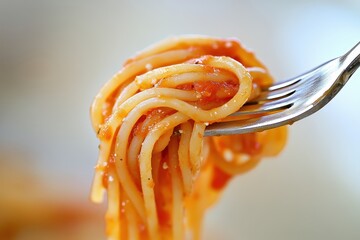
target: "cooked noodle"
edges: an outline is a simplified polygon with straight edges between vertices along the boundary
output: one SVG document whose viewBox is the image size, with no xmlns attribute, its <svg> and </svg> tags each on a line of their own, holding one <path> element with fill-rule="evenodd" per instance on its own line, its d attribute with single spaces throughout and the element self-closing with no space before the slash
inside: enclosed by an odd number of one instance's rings
<svg viewBox="0 0 360 240">
<path fill-rule="evenodd" d="M 257 165 L 262 157 L 277 155 L 285 144 L 287 133 L 284 127 L 263 132 L 229 136 L 211 137 L 203 137 L 206 126 L 215 122 L 222 121 L 231 114 L 240 109 L 247 101 L 260 93 L 261 87 L 271 83 L 272 79 L 264 65 L 258 61 L 252 53 L 246 50 L 235 39 L 221 39 L 197 36 L 187 36 L 176 38 L 171 38 L 149 48 L 127 61 L 122 69 L 103 87 L 95 98 L 91 110 L 93 127 L 100 141 L 99 154 L 91 196 L 94 202 L 102 202 L 105 189 L 107 193 L 108 209 L 106 215 L 108 239 L 184 239 L 186 235 L 193 239 L 200 239 L 202 219 L 206 209 L 215 202 L 219 194 L 231 177 L 245 172 Z"/>
</svg>

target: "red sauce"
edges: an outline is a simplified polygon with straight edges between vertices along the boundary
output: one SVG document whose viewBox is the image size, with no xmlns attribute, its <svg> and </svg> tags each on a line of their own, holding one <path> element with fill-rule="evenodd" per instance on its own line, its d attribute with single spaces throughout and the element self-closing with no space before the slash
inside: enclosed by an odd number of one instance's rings
<svg viewBox="0 0 360 240">
<path fill-rule="evenodd" d="M 187 84 L 183 84 L 177 87 L 178 89 L 187 90 L 194 90 L 199 97 L 197 104 L 205 108 L 209 107 L 210 108 L 215 106 L 213 105 L 220 105 L 222 104 L 234 96 L 238 90 L 238 84 L 234 83 L 234 82 L 230 80 L 225 82 L 207 81 L 200 81 L 192 83 Z"/>
<path fill-rule="evenodd" d="M 214 175 L 212 180 L 211 187 L 215 190 L 219 191 L 223 189 L 228 182 L 232 177 L 232 176 L 226 173 L 217 167 L 214 167 L 213 173 Z"/>
<path fill-rule="evenodd" d="M 226 99 L 230 98 L 234 96 L 238 90 L 238 85 L 230 81 L 226 82 L 219 82 L 208 81 L 204 82 L 195 82 L 194 85 L 194 90 L 201 95 L 201 98 L 199 99 L 200 103 L 206 104 L 207 103 L 217 101 L 222 99 Z"/>
<path fill-rule="evenodd" d="M 111 139 L 113 132 L 111 127 L 107 125 L 103 125 L 100 130 L 98 136 L 100 140 L 107 141 Z"/>
</svg>

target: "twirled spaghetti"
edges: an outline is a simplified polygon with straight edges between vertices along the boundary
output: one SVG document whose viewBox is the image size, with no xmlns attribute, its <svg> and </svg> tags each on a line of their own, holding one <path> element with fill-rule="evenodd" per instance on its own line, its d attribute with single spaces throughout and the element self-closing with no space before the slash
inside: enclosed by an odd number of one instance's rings
<svg viewBox="0 0 360 240">
<path fill-rule="evenodd" d="M 91 113 L 93 127 L 100 141 L 100 151 L 92 191 L 92 201 L 101 202 L 103 198 L 103 191 L 107 190 L 108 208 L 106 215 L 108 239 L 183 239 L 186 234 L 192 239 L 200 239 L 201 221 L 205 211 L 217 198 L 220 192 L 232 176 L 248 171 L 258 163 L 262 157 L 275 155 L 281 151 L 286 140 L 286 128 L 280 128 L 259 133 L 203 138 L 204 131 L 207 125 L 220 121 L 239 109 L 251 98 L 256 96 L 262 86 L 270 84 L 272 79 L 264 65 L 258 61 L 252 53 L 246 50 L 235 39 L 221 39 L 197 36 L 186 36 L 166 40 L 145 50 L 127 61 L 124 66 L 100 91 L 93 102 Z"/>
</svg>

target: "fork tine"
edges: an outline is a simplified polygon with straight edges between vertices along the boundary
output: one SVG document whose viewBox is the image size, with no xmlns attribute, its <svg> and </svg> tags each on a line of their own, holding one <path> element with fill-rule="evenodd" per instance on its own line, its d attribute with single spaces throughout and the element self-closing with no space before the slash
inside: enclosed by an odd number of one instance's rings
<svg viewBox="0 0 360 240">
<path fill-rule="evenodd" d="M 268 101 L 277 99 L 292 95 L 295 92 L 296 88 L 299 84 L 299 83 L 302 79 L 299 77 L 293 79 L 281 82 L 274 85 L 263 87 L 261 89 L 260 95 L 257 97 L 246 102 L 245 105 L 247 105 L 257 103 L 264 101 Z"/>
<path fill-rule="evenodd" d="M 221 135 L 242 134 L 252 132 L 256 132 L 278 127 L 287 124 L 291 124 L 312 114 L 320 109 L 328 103 L 342 88 L 355 71 L 360 67 L 360 41 L 357 45 L 344 55 L 324 63 L 300 76 L 287 81 L 263 88 L 259 97 L 251 102 L 246 104 L 237 112 L 224 119 L 224 121 L 214 123 L 205 128 L 204 136 L 214 136 Z"/>
<path fill-rule="evenodd" d="M 269 101 L 274 100 L 292 95 L 296 91 L 294 85 L 291 85 L 291 86 L 284 88 L 276 90 L 270 91 L 262 91 L 259 96 L 254 99 L 251 100 L 246 103 L 248 105 L 255 104 L 253 103 L 258 103 L 264 101 Z"/>
<path fill-rule="evenodd" d="M 301 81 L 302 78 L 298 77 L 294 77 L 296 78 L 291 79 L 276 83 L 276 84 L 268 86 L 268 87 L 263 88 L 263 91 L 272 91 L 277 90 L 294 85 Z"/>
<path fill-rule="evenodd" d="M 261 114 L 282 110 L 288 108 L 292 106 L 295 100 L 295 99 L 292 95 L 294 94 L 291 94 L 279 99 L 274 100 L 270 102 L 259 103 L 255 104 L 245 105 L 244 106 L 240 108 L 240 110 L 230 115 L 231 116 L 235 116 L 252 115 Z"/>
<path fill-rule="evenodd" d="M 286 120 L 287 111 L 291 109 L 286 109 L 286 110 L 273 114 L 260 117 L 231 121 L 218 122 L 213 124 L 206 128 L 204 136 L 215 136 L 235 134 L 243 134 L 257 131 L 261 131 L 277 127 L 282 126 Z"/>
</svg>

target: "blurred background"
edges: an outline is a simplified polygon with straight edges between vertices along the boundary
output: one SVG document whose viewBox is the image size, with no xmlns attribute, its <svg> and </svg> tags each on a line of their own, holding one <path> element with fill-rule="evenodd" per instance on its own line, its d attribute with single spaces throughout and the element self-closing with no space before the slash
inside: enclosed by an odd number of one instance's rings
<svg viewBox="0 0 360 240">
<path fill-rule="evenodd" d="M 148 45 L 170 36 L 185 34 L 202 34 L 221 37 L 237 37 L 243 44 L 256 52 L 258 57 L 266 64 L 277 80 L 285 79 L 299 74 L 344 53 L 360 41 L 360 0 L 315 1 L 311 0 L 297 1 L 286 0 L 220 1 L 144 1 L 84 1 L 0 0 L 0 239 L 105 239 L 103 217 L 105 207 L 90 203 L 88 197 L 98 150 L 98 142 L 91 128 L 89 117 L 89 108 L 94 96 L 102 85 L 118 71 L 124 60 Z M 252 172 L 238 177 L 230 184 L 219 204 L 209 211 L 205 222 L 204 239 L 243 240 L 360 239 L 360 149 L 359 145 L 360 127 L 360 69 L 334 100 L 318 113 L 291 126 L 287 147 L 279 157 L 265 160 Z"/>
</svg>

